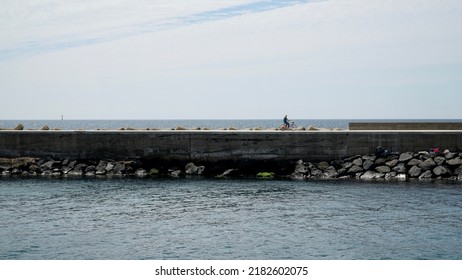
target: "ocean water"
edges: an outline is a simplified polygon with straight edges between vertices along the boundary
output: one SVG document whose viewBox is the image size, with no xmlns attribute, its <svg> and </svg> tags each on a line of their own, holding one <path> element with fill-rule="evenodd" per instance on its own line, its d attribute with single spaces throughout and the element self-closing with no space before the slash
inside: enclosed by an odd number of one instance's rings
<svg viewBox="0 0 462 280">
<path fill-rule="evenodd" d="M 170 129 L 175 128 L 179 126 L 189 128 L 202 128 L 217 129 L 233 127 L 238 129 L 261 128 L 267 129 L 279 127 L 282 123 L 282 118 L 280 119 L 249 119 L 209 120 L 117 120 L 0 120 L 0 128 L 13 128 L 22 123 L 26 129 L 39 129 L 45 125 L 49 126 L 52 129 L 74 130 L 81 129 L 111 129 L 130 128 L 147 129 L 145 128 Z M 367 120 L 331 119 L 291 119 L 299 126 L 307 127 L 312 126 L 331 129 L 336 128 L 347 129 L 349 122 L 356 121 L 391 121 L 395 122 L 404 121 L 422 122 L 425 121 L 439 122 L 450 121 L 462 121 L 462 120 L 446 120 L 442 119 L 434 120 L 427 120 L 423 119 L 419 120 Z"/>
<path fill-rule="evenodd" d="M 200 179 L 143 179 L 129 178 L 107 179 L 61 179 L 0 177 L 0 259 L 181 259 L 416 259 L 462 259 L 462 184 L 448 182 L 383 182 L 323 181 Z"/>
</svg>

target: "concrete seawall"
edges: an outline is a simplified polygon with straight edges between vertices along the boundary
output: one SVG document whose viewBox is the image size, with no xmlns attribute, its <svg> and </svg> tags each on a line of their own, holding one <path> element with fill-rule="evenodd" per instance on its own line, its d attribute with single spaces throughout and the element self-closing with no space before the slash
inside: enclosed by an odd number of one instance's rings
<svg viewBox="0 0 462 280">
<path fill-rule="evenodd" d="M 462 122 L 349 122 L 349 130 L 462 130 Z"/>
<path fill-rule="evenodd" d="M 314 132 L 300 131 L 139 131 L 25 131 L 0 131 L 0 157 L 48 157 L 82 159 L 137 159 L 149 161 L 169 161 L 209 163 L 229 162 L 242 164 L 253 162 L 261 162 L 270 164 L 291 162 L 301 159 L 308 161 L 334 160 L 356 155 L 374 153 L 376 146 L 382 146 L 393 152 L 410 152 L 427 151 L 434 146 L 455 151 L 462 151 L 462 130 L 434 131 L 318 131 Z"/>
</svg>

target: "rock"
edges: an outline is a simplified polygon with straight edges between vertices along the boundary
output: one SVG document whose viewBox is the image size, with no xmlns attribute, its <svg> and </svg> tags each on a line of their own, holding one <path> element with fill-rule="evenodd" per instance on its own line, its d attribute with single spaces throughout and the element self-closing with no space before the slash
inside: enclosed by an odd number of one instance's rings
<svg viewBox="0 0 462 280">
<path fill-rule="evenodd" d="M 179 177 L 181 174 L 181 170 L 174 170 L 172 171 L 168 174 L 172 177 Z"/>
<path fill-rule="evenodd" d="M 397 173 L 393 171 L 392 172 L 386 173 L 384 177 L 386 180 L 394 179 L 397 175 Z"/>
<path fill-rule="evenodd" d="M 420 168 L 417 166 L 412 166 L 408 172 L 408 173 L 412 178 L 419 177 L 421 173 L 421 168 Z"/>
<path fill-rule="evenodd" d="M 178 126 L 174 129 L 177 130 L 182 130 L 180 131 L 189 130 L 187 128 L 179 126 Z"/>
<path fill-rule="evenodd" d="M 355 174 L 361 172 L 365 171 L 364 170 L 361 166 L 355 165 L 353 165 L 348 171 L 349 174 Z"/>
<path fill-rule="evenodd" d="M 121 174 L 125 173 L 126 169 L 125 164 L 124 164 L 121 162 L 116 162 L 116 163 L 112 171 L 113 173 L 117 175 L 121 175 Z"/>
<path fill-rule="evenodd" d="M 320 170 L 316 168 L 310 168 L 310 173 L 309 177 L 317 179 L 319 179 L 323 178 L 323 172 Z"/>
<path fill-rule="evenodd" d="M 444 166 L 439 166 L 441 165 L 437 166 L 433 169 L 433 174 L 435 174 L 437 176 L 446 176 L 451 175 L 451 170 Z"/>
<path fill-rule="evenodd" d="M 426 170 L 426 171 L 422 173 L 419 177 L 419 180 L 431 179 L 433 175 L 431 171 L 430 170 Z"/>
<path fill-rule="evenodd" d="M 29 167 L 29 171 L 34 172 L 38 172 L 40 171 L 40 167 L 36 164 L 31 164 Z"/>
<path fill-rule="evenodd" d="M 371 169 L 372 166 L 373 168 L 374 162 L 370 159 L 366 159 L 363 164 L 363 169 L 366 170 L 366 171 Z"/>
<path fill-rule="evenodd" d="M 391 171 L 390 167 L 389 167 L 385 165 L 381 165 L 383 166 L 379 166 L 375 168 L 376 171 L 380 173 L 386 173 L 391 172 Z"/>
<path fill-rule="evenodd" d="M 18 124 L 14 129 L 15 130 L 24 130 L 24 126 L 22 124 Z"/>
<path fill-rule="evenodd" d="M 413 158 L 413 154 L 408 152 L 400 154 L 399 158 L 399 162 L 406 162 L 412 159 Z"/>
<path fill-rule="evenodd" d="M 320 162 L 315 166 L 319 169 L 323 171 L 324 171 L 328 168 L 330 167 L 329 163 L 324 161 Z"/>
<path fill-rule="evenodd" d="M 48 170 L 52 169 L 55 165 L 55 161 L 54 160 L 50 160 L 45 163 L 41 165 L 42 170 Z"/>
<path fill-rule="evenodd" d="M 50 130 L 50 128 L 46 125 L 45 125 L 39 130 Z"/>
<path fill-rule="evenodd" d="M 31 157 L 21 157 L 19 158 L 14 158 L 10 160 L 11 167 L 14 168 L 22 169 L 23 170 L 28 169 L 28 165 L 29 166 L 36 163 L 36 159 Z"/>
<path fill-rule="evenodd" d="M 291 174 L 290 177 L 291 179 L 298 180 L 302 180 L 308 177 L 308 176 L 301 173 L 300 173 L 295 172 Z"/>
<path fill-rule="evenodd" d="M 387 158 L 383 157 L 379 157 L 381 158 L 377 158 L 375 162 L 376 167 L 377 166 L 384 165 L 387 160 Z"/>
<path fill-rule="evenodd" d="M 363 160 L 360 158 L 358 158 L 352 161 L 353 165 L 360 166 L 364 165 L 363 164 Z"/>
<path fill-rule="evenodd" d="M 294 173 L 305 174 L 309 173 L 309 168 L 302 162 L 304 161 L 298 161 L 295 167 L 295 169 Z"/>
<path fill-rule="evenodd" d="M 418 151 L 417 157 L 422 160 L 425 160 L 431 158 L 430 154 L 428 153 L 430 152 L 424 151 L 420 151 L 419 153 Z"/>
<path fill-rule="evenodd" d="M 67 174 L 67 175 L 72 176 L 81 176 L 83 175 L 83 171 L 81 170 L 74 170 L 76 169 L 69 171 Z"/>
<path fill-rule="evenodd" d="M 342 168 L 346 169 L 347 171 L 349 169 L 354 165 L 350 162 L 344 162 L 346 163 L 342 164 Z"/>
<path fill-rule="evenodd" d="M 204 172 L 205 168 L 204 166 L 197 166 L 193 163 L 188 163 L 185 167 L 185 173 L 189 175 L 200 175 Z"/>
<path fill-rule="evenodd" d="M 385 165 L 389 166 L 391 168 L 395 167 L 398 163 L 399 161 L 398 159 L 395 159 L 385 162 Z"/>
<path fill-rule="evenodd" d="M 434 162 L 438 165 L 442 165 L 445 161 L 446 160 L 445 158 L 441 156 L 438 156 L 434 158 Z"/>
<path fill-rule="evenodd" d="M 148 174 L 146 170 L 142 168 L 138 168 L 135 172 L 135 175 L 138 177 L 146 177 Z"/>
<path fill-rule="evenodd" d="M 382 178 L 386 175 L 384 174 L 372 171 L 367 171 L 362 175 L 361 174 L 360 179 L 365 180 L 370 180 L 375 179 Z"/>
<path fill-rule="evenodd" d="M 98 164 L 95 169 L 96 169 L 96 175 L 105 175 L 107 171 L 106 170 L 106 169 L 108 163 L 106 161 L 100 160 Z"/>
<path fill-rule="evenodd" d="M 377 159 L 377 156 L 373 155 L 364 155 L 366 156 L 362 156 L 361 158 L 366 161 L 367 160 L 369 160 L 373 162 Z"/>
<path fill-rule="evenodd" d="M 107 173 L 108 172 L 109 172 L 113 170 L 115 166 L 116 165 L 112 162 L 108 162 L 105 169 Z"/>
<path fill-rule="evenodd" d="M 449 151 L 445 154 L 445 158 L 447 159 L 451 159 L 453 158 L 458 154 L 451 152 L 449 152 Z"/>
<path fill-rule="evenodd" d="M 422 161 L 418 159 L 413 158 L 413 159 L 410 160 L 407 164 L 408 166 L 412 166 L 419 165 Z"/>
<path fill-rule="evenodd" d="M 323 174 L 323 178 L 326 179 L 331 179 L 335 178 L 339 175 L 335 168 L 333 166 L 329 166 L 328 169 L 327 167 Z"/>
<path fill-rule="evenodd" d="M 63 166 L 62 173 L 66 175 L 72 170 L 72 168 L 68 166 L 65 166 L 64 168 Z"/>
<path fill-rule="evenodd" d="M 91 166 L 87 166 L 85 169 L 85 173 L 94 172 L 96 173 L 96 167 L 93 165 L 89 165 Z"/>
<path fill-rule="evenodd" d="M 418 167 L 419 167 L 423 170 L 425 171 L 430 170 L 436 166 L 437 165 L 433 159 L 431 158 L 429 158 L 419 164 Z"/>
<path fill-rule="evenodd" d="M 75 161 L 70 162 L 68 165 L 69 168 L 74 169 L 74 168 L 77 164 L 77 161 L 73 160 Z"/>
<path fill-rule="evenodd" d="M 235 175 L 235 173 L 239 170 L 237 169 L 228 169 L 221 174 L 217 176 L 218 178 L 229 177 Z"/>
<path fill-rule="evenodd" d="M 8 164 L 1 164 L 0 167 L 0 171 L 8 171 L 13 168 L 12 167 L 12 166 Z"/>
<path fill-rule="evenodd" d="M 149 176 L 155 176 L 159 175 L 160 171 L 159 170 L 155 168 L 151 168 L 149 172 Z"/>
<path fill-rule="evenodd" d="M 457 157 L 446 161 L 447 164 L 451 166 L 453 166 L 462 165 L 462 159 L 459 157 Z"/>
<path fill-rule="evenodd" d="M 461 166 L 457 168 L 454 172 L 455 175 L 461 175 L 462 173 L 462 166 Z"/>
<path fill-rule="evenodd" d="M 394 167 L 393 168 L 392 170 L 398 173 L 406 173 L 407 170 L 404 163 L 400 163 Z"/>
</svg>

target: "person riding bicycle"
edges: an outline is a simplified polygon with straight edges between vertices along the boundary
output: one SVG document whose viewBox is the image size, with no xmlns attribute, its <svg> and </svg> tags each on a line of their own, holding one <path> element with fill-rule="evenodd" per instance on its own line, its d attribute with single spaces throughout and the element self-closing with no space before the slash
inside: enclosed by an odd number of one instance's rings
<svg viewBox="0 0 462 280">
<path fill-rule="evenodd" d="M 286 114 L 283 120 L 284 124 L 286 127 L 287 128 L 291 127 L 290 126 L 289 119 L 288 121 L 288 117 Z"/>
</svg>

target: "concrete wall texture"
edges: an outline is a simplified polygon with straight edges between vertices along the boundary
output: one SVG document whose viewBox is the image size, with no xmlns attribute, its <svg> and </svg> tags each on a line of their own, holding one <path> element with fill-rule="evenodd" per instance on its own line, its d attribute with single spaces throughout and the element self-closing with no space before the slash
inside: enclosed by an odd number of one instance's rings
<svg viewBox="0 0 462 280">
<path fill-rule="evenodd" d="M 159 161 L 221 162 L 256 161 L 270 162 L 303 160 L 308 161 L 333 160 L 360 154 L 367 154 L 374 153 L 376 146 L 382 146 L 393 152 L 410 152 L 427 151 L 433 147 L 455 151 L 462 151 L 462 131 L 331 131 L 327 132 L 319 131 L 208 131 L 28 131 L 23 131 L 0 131 L 0 157 L 48 157 L 82 159 L 137 159 Z"/>
<path fill-rule="evenodd" d="M 349 123 L 349 130 L 462 130 L 462 122 L 353 122 Z"/>
</svg>

